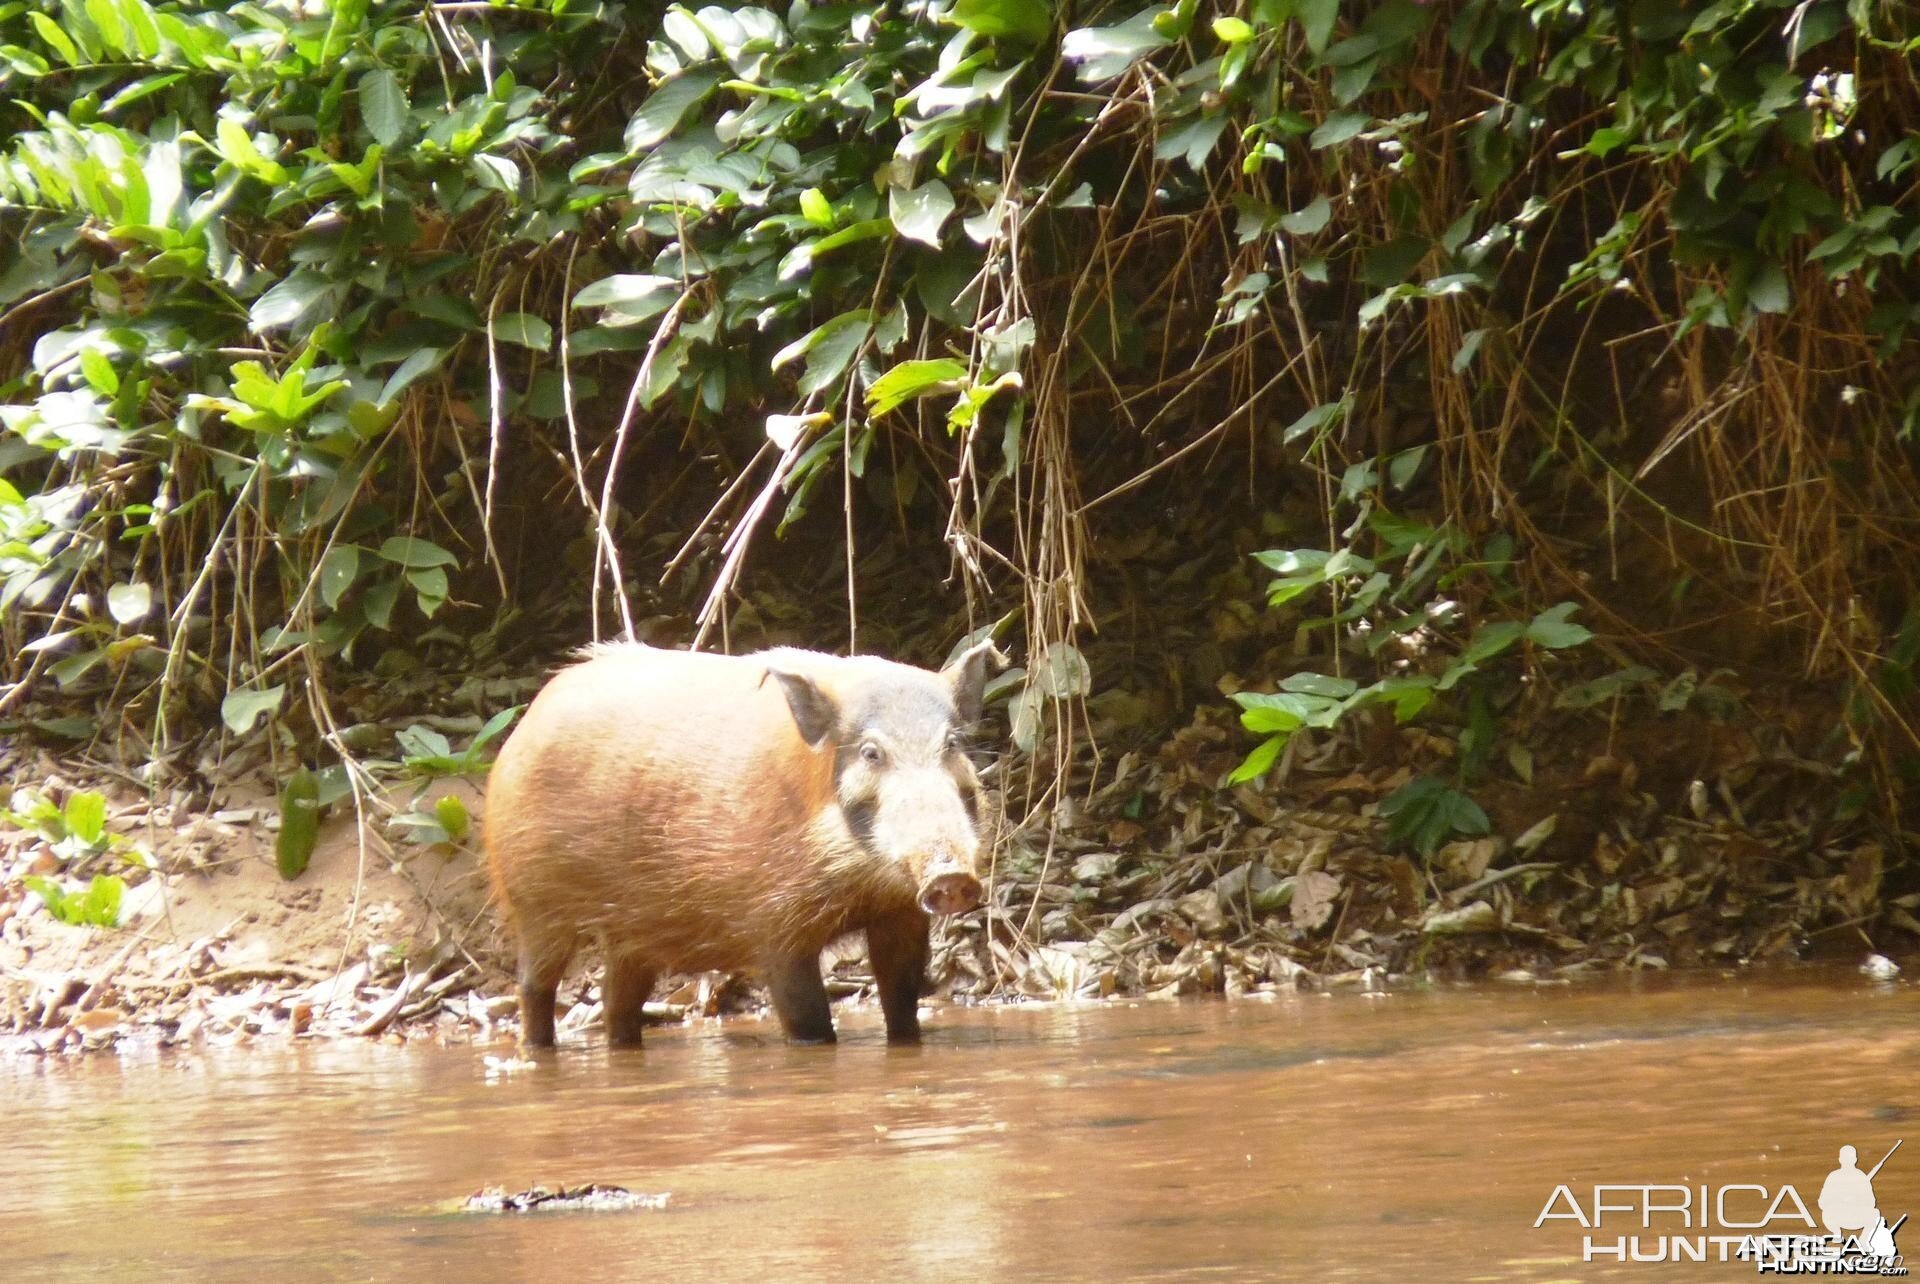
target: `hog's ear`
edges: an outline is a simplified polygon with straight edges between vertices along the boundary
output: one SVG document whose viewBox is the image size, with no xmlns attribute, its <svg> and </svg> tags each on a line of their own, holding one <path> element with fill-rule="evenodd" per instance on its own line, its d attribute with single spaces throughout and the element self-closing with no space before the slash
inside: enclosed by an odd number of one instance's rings
<svg viewBox="0 0 1920 1284">
<path fill-rule="evenodd" d="M 833 733 L 838 719 L 838 710 L 832 698 L 810 678 L 799 674 L 769 667 L 766 674 L 780 683 L 799 732 L 808 745 L 818 747 Z"/>
<path fill-rule="evenodd" d="M 941 673 L 953 694 L 958 720 L 963 725 L 974 723 L 981 718 L 984 688 L 989 674 L 1003 670 L 1010 661 L 990 640 L 981 642 L 961 653 Z"/>
</svg>

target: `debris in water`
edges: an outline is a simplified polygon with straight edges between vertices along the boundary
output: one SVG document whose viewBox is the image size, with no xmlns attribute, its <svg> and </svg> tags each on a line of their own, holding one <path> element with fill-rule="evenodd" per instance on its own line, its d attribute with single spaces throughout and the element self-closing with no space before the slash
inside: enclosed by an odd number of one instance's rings
<svg viewBox="0 0 1920 1284">
<path fill-rule="evenodd" d="M 484 1188 L 470 1196 L 463 1205 L 463 1211 L 489 1213 L 544 1211 L 608 1211 L 661 1210 L 668 1204 L 669 1192 L 637 1194 L 621 1187 L 597 1183 L 589 1183 L 578 1187 L 562 1187 L 551 1190 L 541 1187 L 510 1193 L 496 1187 Z"/>
<path fill-rule="evenodd" d="M 502 1057 L 489 1054 L 483 1058 L 486 1082 L 493 1083 L 507 1075 L 538 1067 L 538 1062 L 517 1054 L 507 1057 Z"/>
<path fill-rule="evenodd" d="M 1877 980 L 1890 980 L 1898 976 L 1901 969 L 1894 961 L 1880 954 L 1870 954 L 1860 967 L 1860 971 Z"/>
</svg>

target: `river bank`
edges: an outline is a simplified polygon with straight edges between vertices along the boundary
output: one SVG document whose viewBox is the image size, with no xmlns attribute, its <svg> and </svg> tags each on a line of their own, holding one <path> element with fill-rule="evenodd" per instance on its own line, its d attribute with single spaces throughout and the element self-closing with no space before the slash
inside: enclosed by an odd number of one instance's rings
<svg viewBox="0 0 1920 1284">
<path fill-rule="evenodd" d="M 1495 835 L 1443 845 L 1429 861 L 1393 851 L 1371 802 L 1394 788 L 1405 768 L 1294 774 L 1284 782 L 1219 790 L 1237 749 L 1230 727 L 1203 717 L 1152 754 L 1124 754 L 1048 811 L 1021 805 L 1031 782 L 1019 774 L 1001 781 L 1011 821 L 995 841 L 988 908 L 939 927 L 931 972 L 936 1003 L 1388 988 L 1474 978 L 1546 984 L 1605 972 L 1828 962 L 1894 976 L 1920 937 L 1904 899 L 1881 905 L 1884 856 L 1869 835 L 1819 836 L 1793 823 L 1791 805 L 1757 754 L 1693 790 L 1660 778 L 1654 757 L 1540 757 L 1534 790 L 1505 789 Z M 91 788 L 102 795 L 110 847 L 83 863 L 28 828 L 0 827 L 0 1038 L 26 1055 L 336 1037 L 509 1045 L 517 1026 L 508 959 L 471 829 L 454 842 L 403 841 L 393 822 L 450 798 L 477 817 L 480 789 L 470 778 L 404 785 L 331 809 L 305 872 L 287 881 L 275 869 L 278 804 L 263 774 L 210 793 L 139 791 L 127 777 L 15 751 L 8 769 L 56 802 Z M 764 996 L 751 982 L 715 974 L 670 978 L 649 1007 L 661 1022 L 764 1016 Z M 61 873 L 74 887 L 84 871 L 114 867 L 127 884 L 117 928 L 60 923 L 24 879 Z M 598 976 L 590 966 L 563 987 L 562 1041 L 598 1036 Z M 829 953 L 830 991 L 843 1006 L 871 1005 L 872 985 L 857 938 Z M 1658 793 L 1676 791 L 1701 806 L 1668 812 Z"/>
</svg>

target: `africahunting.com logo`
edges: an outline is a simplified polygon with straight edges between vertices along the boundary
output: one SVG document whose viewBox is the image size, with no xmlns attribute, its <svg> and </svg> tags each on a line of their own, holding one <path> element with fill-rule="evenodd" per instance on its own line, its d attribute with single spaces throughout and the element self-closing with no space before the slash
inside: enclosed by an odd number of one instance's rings
<svg viewBox="0 0 1920 1284">
<path fill-rule="evenodd" d="M 1585 1203 L 1567 1183 L 1555 1187 L 1533 1225 L 1536 1229 L 1554 1222 L 1577 1222 L 1585 1231 L 1582 1260 L 1623 1262 L 1746 1261 L 1763 1274 L 1830 1275 L 1907 1275 L 1895 1238 L 1908 1217 L 1904 1212 L 1890 1222 L 1875 1193 L 1873 1182 L 1902 1143 L 1897 1140 L 1876 1165 L 1862 1171 L 1854 1145 L 1839 1147 L 1838 1164 L 1826 1177 L 1814 1206 L 1818 1218 L 1793 1185 L 1728 1184 L 1722 1186 L 1670 1184 L 1594 1184 Z"/>
</svg>

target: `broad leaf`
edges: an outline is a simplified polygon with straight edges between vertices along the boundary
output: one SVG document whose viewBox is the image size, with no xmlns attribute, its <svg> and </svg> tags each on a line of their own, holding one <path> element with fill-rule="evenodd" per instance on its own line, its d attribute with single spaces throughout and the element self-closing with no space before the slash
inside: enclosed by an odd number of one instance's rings
<svg viewBox="0 0 1920 1284">
<path fill-rule="evenodd" d="M 964 381 L 967 374 L 967 365 L 954 357 L 907 361 L 895 366 L 879 378 L 867 389 L 866 396 L 869 414 L 877 416 L 888 413 L 907 401 L 933 393 L 955 391 Z"/>
<path fill-rule="evenodd" d="M 1041 0 L 957 0 L 948 16 L 951 21 L 978 34 L 994 38 L 1011 37 L 1032 44 L 1044 40 L 1052 31 L 1053 21 L 1050 6 Z"/>
<path fill-rule="evenodd" d="M 493 333 L 497 340 L 508 342 L 543 352 L 550 351 L 552 344 L 552 328 L 545 320 L 526 312 L 511 312 L 496 317 L 493 324 Z"/>
<path fill-rule="evenodd" d="M 383 147 L 391 148 L 399 141 L 405 129 L 409 106 L 398 78 L 391 70 L 380 68 L 366 73 L 359 81 L 360 104 L 363 121 L 372 137 Z"/>
<path fill-rule="evenodd" d="M 278 710 L 283 701 L 285 690 L 284 685 L 277 685 L 264 689 L 237 689 L 229 692 L 222 701 L 222 720 L 234 735 L 241 735 L 250 731 L 263 715 L 269 715 Z"/>
<path fill-rule="evenodd" d="M 387 560 L 410 569 L 417 569 L 458 564 L 458 558 L 446 549 L 428 540 L 407 536 L 395 536 L 384 541 L 379 550 L 379 555 Z"/>
<path fill-rule="evenodd" d="M 1590 640 L 1594 634 L 1584 626 L 1571 622 L 1568 618 L 1578 607 L 1577 603 L 1563 602 L 1535 616 L 1525 629 L 1525 637 L 1536 645 L 1549 649 L 1558 649 L 1580 645 Z"/>
<path fill-rule="evenodd" d="M 109 612 L 116 621 L 122 624 L 133 624 L 148 614 L 151 607 L 151 589 L 145 583 L 123 583 L 114 585 L 108 590 L 107 599 Z"/>
<path fill-rule="evenodd" d="M 889 216 L 896 230 L 903 236 L 923 243 L 937 249 L 941 246 L 940 231 L 955 207 L 954 198 L 945 184 L 936 178 L 918 187 L 910 189 L 895 187 L 889 192 Z"/>
</svg>

